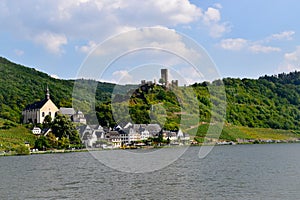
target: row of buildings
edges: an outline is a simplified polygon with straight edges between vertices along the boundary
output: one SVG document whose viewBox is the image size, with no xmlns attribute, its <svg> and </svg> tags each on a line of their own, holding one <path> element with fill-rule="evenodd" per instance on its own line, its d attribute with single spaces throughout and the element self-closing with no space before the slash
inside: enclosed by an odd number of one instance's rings
<svg viewBox="0 0 300 200">
<path fill-rule="evenodd" d="M 162 130 L 159 124 L 133 124 L 129 123 L 122 127 L 118 125 L 112 129 L 103 128 L 102 126 L 98 125 L 86 125 L 79 127 L 78 131 L 79 131 L 81 139 L 85 146 L 89 148 L 118 148 L 126 146 L 138 146 L 151 145 L 147 141 L 151 138 L 157 138 L 161 135 L 164 140 L 169 141 L 169 144 L 179 145 L 184 144 L 190 144 L 190 136 L 184 133 L 180 130 L 176 132 L 174 131 L 166 131 Z"/>
<path fill-rule="evenodd" d="M 81 125 L 78 129 L 82 141 L 86 147 L 95 148 L 100 147 L 117 148 L 129 145 L 146 145 L 145 143 L 150 138 L 157 138 L 161 135 L 164 140 L 168 140 L 170 144 L 185 144 L 189 143 L 190 138 L 188 134 L 185 134 L 180 131 L 176 132 L 172 131 L 163 131 L 159 124 L 139 124 L 123 123 L 124 125 L 120 124 L 112 129 L 100 126 L 101 125 L 86 125 L 86 120 L 83 113 L 80 111 L 76 111 L 72 108 L 63 107 L 59 108 L 54 104 L 50 98 L 50 94 L 47 86 L 45 97 L 44 99 L 29 105 L 22 111 L 23 123 L 42 124 L 48 114 L 53 120 L 58 112 L 69 117 L 74 122 Z M 38 127 L 34 127 L 32 131 L 34 135 L 47 135 L 51 130 L 48 128 L 42 130 Z"/>
</svg>

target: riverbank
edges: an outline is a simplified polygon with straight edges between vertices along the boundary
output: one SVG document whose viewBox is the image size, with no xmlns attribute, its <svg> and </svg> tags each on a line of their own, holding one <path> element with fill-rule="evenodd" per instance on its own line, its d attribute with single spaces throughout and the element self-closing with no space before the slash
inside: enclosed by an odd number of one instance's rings
<svg viewBox="0 0 300 200">
<path fill-rule="evenodd" d="M 83 152 L 88 152 L 88 150 L 86 149 L 82 149 L 68 150 L 60 149 L 62 150 L 55 149 L 54 150 L 38 151 L 33 151 L 35 152 L 30 151 L 29 154 L 19 154 L 14 151 L 4 151 L 0 152 L 0 156 L 20 156 L 29 155 L 46 154 L 55 154 L 66 153 Z"/>
<path fill-rule="evenodd" d="M 140 149 L 143 150 L 150 149 L 171 148 L 186 147 L 193 146 L 197 147 L 206 146 L 222 146 L 243 145 L 249 145 L 262 144 L 260 145 L 267 144 L 289 144 L 300 143 L 300 140 L 286 141 L 280 141 L 266 140 L 268 141 L 262 140 L 256 140 L 252 142 L 235 142 L 231 141 L 227 142 L 209 143 L 194 144 L 188 145 L 172 145 L 152 146 L 147 146 L 135 148 L 127 149 L 129 148 L 116 148 L 108 149 L 98 148 L 78 149 L 55 149 L 43 151 L 32 151 L 31 150 L 29 154 L 17 154 L 16 152 L 10 151 L 8 152 L 4 151 L 0 152 L 0 157 L 3 156 L 18 156 L 31 155 L 48 154 L 52 154 L 73 153 L 83 152 L 96 151 L 101 151 L 122 150 L 136 150 Z"/>
</svg>

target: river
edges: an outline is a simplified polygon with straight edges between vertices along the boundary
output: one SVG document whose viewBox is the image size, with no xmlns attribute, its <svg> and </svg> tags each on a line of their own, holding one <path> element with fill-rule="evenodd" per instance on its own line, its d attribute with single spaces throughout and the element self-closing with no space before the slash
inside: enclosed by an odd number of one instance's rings
<svg viewBox="0 0 300 200">
<path fill-rule="evenodd" d="M 177 160 L 168 166 L 160 170 L 146 173 L 129 173 L 117 171 L 102 164 L 88 152 L 57 154 L 49 154 L 25 156 L 0 157 L 0 199 L 81 199 L 209 199 L 300 199 L 300 144 L 269 144 L 265 145 L 251 145 L 217 146 L 203 159 L 198 158 L 199 147 L 191 147 Z"/>
</svg>

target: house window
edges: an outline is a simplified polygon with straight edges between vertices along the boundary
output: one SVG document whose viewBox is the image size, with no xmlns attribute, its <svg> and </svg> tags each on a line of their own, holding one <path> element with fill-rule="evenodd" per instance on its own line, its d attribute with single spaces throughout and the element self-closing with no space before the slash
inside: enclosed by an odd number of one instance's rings
<svg viewBox="0 0 300 200">
<path fill-rule="evenodd" d="M 45 113 L 43 111 L 42 113 L 42 117 L 45 117 Z"/>
</svg>

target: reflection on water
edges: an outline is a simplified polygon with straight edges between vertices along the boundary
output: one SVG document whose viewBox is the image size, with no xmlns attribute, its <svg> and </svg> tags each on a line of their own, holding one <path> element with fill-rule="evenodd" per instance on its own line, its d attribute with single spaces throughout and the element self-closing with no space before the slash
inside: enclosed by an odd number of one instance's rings
<svg viewBox="0 0 300 200">
<path fill-rule="evenodd" d="M 88 153 L 51 154 L 14 157 L 0 157 L 0 199 L 299 199 L 300 177 L 300 144 L 276 144 L 272 145 L 252 145 L 218 146 L 204 159 L 198 159 L 199 147 L 190 147 L 180 159 L 163 169 L 149 173 L 141 173 L 141 174 L 120 172 L 107 167 L 95 159 Z M 174 151 L 170 147 L 169 151 Z"/>
</svg>

